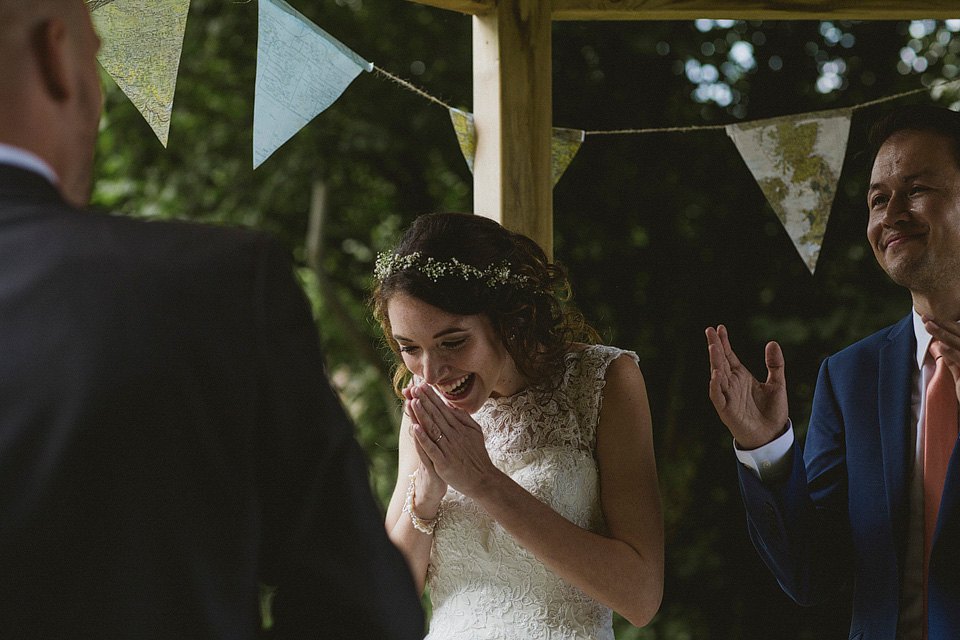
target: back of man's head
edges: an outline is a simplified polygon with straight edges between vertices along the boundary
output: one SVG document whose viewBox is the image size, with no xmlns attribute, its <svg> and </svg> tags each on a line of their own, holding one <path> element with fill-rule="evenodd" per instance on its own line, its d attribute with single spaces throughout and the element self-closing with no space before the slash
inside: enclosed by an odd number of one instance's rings
<svg viewBox="0 0 960 640">
<path fill-rule="evenodd" d="M 0 46 L 9 47 L 23 47 L 22 38 L 24 34 L 29 35 L 31 28 L 46 18 L 56 15 L 65 16 L 79 4 L 83 4 L 85 0 L 0 0 Z"/>
<path fill-rule="evenodd" d="M 31 56 L 36 55 L 37 37 L 39 30 L 51 19 L 62 19 L 71 30 L 76 30 L 84 17 L 82 13 L 86 11 L 84 0 L 0 0 L 0 53 L 4 62 L 0 67 L 0 83 L 8 83 L 23 79 L 24 72 L 28 70 L 23 65 L 29 65 Z"/>
<path fill-rule="evenodd" d="M 929 131 L 953 140 L 954 158 L 960 167 L 960 113 L 944 108 L 924 103 L 896 107 L 874 122 L 869 133 L 869 144 L 874 158 L 882 145 L 893 136 L 908 131 Z"/>
<path fill-rule="evenodd" d="M 26 40 L 29 36 L 32 19 L 36 11 L 36 6 L 29 0 L 0 0 L 0 52 L 3 56 L 4 64 L 0 66 L 0 82 L 6 83 L 14 79 L 24 56 L 27 52 Z"/>
<path fill-rule="evenodd" d="M 62 194 L 73 203 L 83 207 L 89 198 L 90 170 L 102 104 L 102 98 L 96 61 L 99 39 L 94 31 L 85 0 L 0 0 L 0 138 L 0 142 L 26 150 L 46 161 L 58 176 Z"/>
</svg>

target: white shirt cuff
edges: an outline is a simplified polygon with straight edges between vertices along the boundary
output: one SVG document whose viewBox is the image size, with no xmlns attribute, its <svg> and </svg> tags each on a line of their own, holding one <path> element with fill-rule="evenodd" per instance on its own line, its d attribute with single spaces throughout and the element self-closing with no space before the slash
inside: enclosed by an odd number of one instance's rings
<svg viewBox="0 0 960 640">
<path fill-rule="evenodd" d="M 791 460 L 792 449 L 795 440 L 791 422 L 788 418 L 786 432 L 764 446 L 750 450 L 741 449 L 734 439 L 734 447 L 738 460 L 747 467 L 762 481 L 769 478 L 782 476 L 789 465 Z"/>
</svg>

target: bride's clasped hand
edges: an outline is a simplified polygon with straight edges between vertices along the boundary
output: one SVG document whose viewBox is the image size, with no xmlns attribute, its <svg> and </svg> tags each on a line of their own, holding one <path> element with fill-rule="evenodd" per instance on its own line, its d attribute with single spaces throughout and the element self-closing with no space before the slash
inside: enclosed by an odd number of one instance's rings
<svg viewBox="0 0 960 640">
<path fill-rule="evenodd" d="M 482 427 L 465 411 L 447 405 L 429 385 L 421 384 L 411 387 L 410 414 L 413 421 L 412 426 L 419 450 L 423 451 L 439 478 L 447 484 L 465 495 L 476 495 L 485 489 L 489 491 L 504 474 L 493 465 L 485 446 Z"/>
</svg>

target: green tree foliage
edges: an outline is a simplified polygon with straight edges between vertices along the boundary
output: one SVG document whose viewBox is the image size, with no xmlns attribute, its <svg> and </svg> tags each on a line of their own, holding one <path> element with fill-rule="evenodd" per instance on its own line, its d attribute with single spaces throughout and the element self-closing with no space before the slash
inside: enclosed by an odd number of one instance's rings
<svg viewBox="0 0 960 640">
<path fill-rule="evenodd" d="M 842 599 L 804 611 L 785 598 L 749 545 L 729 437 L 707 399 L 708 368 L 703 328 L 725 322 L 744 362 L 761 375 L 763 343 L 774 338 L 784 345 L 792 419 L 803 434 L 819 363 L 825 356 L 906 314 L 910 297 L 881 273 L 865 240 L 865 125 L 885 109 L 880 105 L 855 111 L 847 159 L 816 275 L 810 276 L 733 146 L 721 131 L 589 137 L 555 190 L 556 257 L 569 268 L 578 304 L 609 343 L 638 351 L 651 399 L 667 531 L 667 578 L 663 609 L 646 629 L 636 629 L 617 619 L 617 640 L 702 638 L 793 639 L 842 636 L 850 605 Z M 254 226 L 275 234 L 291 249 L 314 309 L 331 376 L 357 424 L 357 435 L 369 455 L 372 485 L 385 504 L 395 481 L 398 405 L 387 383 L 392 360 L 365 306 L 374 259 L 419 212 L 472 209 L 471 181 L 445 110 L 375 74 L 362 74 L 338 101 L 253 172 L 251 150 L 257 38 L 257 3 L 192 0 L 168 149 L 162 148 L 134 108 L 109 80 L 96 169 L 95 205 L 131 215 Z M 960 22 L 702 22 L 558 23 L 554 26 L 554 124 L 588 130 L 720 124 L 858 104 L 959 76 Z M 327 0 L 292 4 L 366 59 L 460 108 L 471 109 L 471 25 L 468 17 L 407 2 Z M 941 91 L 936 96 L 948 105 L 957 92 Z"/>
</svg>

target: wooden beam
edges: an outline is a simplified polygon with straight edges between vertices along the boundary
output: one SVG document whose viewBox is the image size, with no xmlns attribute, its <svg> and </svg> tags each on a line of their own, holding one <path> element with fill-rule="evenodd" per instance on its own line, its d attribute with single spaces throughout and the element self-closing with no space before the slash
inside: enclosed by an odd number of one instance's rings
<svg viewBox="0 0 960 640">
<path fill-rule="evenodd" d="M 472 15 L 482 15 L 493 10 L 496 5 L 496 0 L 407 0 L 417 3 L 450 10 Z"/>
<path fill-rule="evenodd" d="M 701 18 L 716 19 L 768 19 L 772 20 L 819 19 L 835 20 L 844 19 L 873 20 L 944 19 L 960 17 L 960 4 L 955 0 L 793 0 L 787 1 L 763 0 L 553 0 L 553 20 L 693 20 Z"/>
<path fill-rule="evenodd" d="M 551 160 L 552 92 L 551 55 L 551 20 L 549 3 L 542 0 L 498 0 L 496 10 L 473 18 L 474 113 L 477 136 L 477 146 L 474 167 L 474 212 L 496 220 L 508 228 L 533 238 L 548 254 L 552 256 L 553 226 Z"/>
<path fill-rule="evenodd" d="M 960 7 L 956 0 L 792 0 L 788 1 L 764 0 L 553 0 L 552 20 L 677 20 L 686 21 L 700 18 L 719 19 L 768 19 L 773 20 L 818 19 L 898 20 L 917 19 L 941 19 L 960 18 Z M 498 0 L 407 0 L 472 15 L 483 15 L 494 10 Z"/>
</svg>

